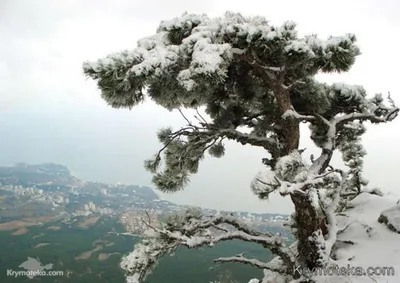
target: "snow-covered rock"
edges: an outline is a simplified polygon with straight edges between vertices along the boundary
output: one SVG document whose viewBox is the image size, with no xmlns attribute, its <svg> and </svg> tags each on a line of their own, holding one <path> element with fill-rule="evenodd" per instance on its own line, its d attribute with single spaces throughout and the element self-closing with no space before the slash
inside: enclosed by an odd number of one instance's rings
<svg viewBox="0 0 400 283">
<path fill-rule="evenodd" d="M 382 212 L 380 216 L 379 217 L 378 221 L 387 225 L 389 229 L 395 232 L 400 234 L 400 203 L 397 203 L 396 205 Z"/>
</svg>

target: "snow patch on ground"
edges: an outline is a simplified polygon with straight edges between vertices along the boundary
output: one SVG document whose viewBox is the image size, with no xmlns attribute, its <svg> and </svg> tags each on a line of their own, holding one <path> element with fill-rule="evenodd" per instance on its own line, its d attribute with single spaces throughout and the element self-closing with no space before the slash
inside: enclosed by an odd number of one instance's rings
<svg viewBox="0 0 400 283">
<path fill-rule="evenodd" d="M 344 283 L 348 282 L 357 283 L 371 282 L 386 283 L 400 283 L 400 235 L 392 231 L 385 224 L 377 222 L 382 211 L 387 211 L 388 208 L 396 206 L 397 200 L 393 195 L 387 195 L 382 197 L 367 193 L 363 193 L 350 202 L 350 207 L 341 215 L 337 217 L 339 231 L 338 240 L 345 241 L 338 245 L 337 256 L 337 264 L 341 267 L 347 267 L 348 263 L 352 267 L 361 267 L 365 270 L 370 267 L 381 269 L 385 267 L 393 267 L 395 271 L 394 276 L 351 276 L 347 277 L 329 276 L 322 278 L 317 282 Z M 348 241 L 354 242 L 351 245 Z"/>
</svg>

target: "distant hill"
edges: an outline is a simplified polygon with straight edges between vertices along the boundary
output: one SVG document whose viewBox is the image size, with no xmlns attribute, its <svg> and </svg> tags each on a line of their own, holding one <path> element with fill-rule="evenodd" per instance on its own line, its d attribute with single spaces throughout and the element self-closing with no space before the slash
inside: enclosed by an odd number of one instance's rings
<svg viewBox="0 0 400 283">
<path fill-rule="evenodd" d="M 159 198 L 157 194 L 151 189 L 147 187 L 142 187 L 130 185 L 125 188 L 128 190 L 132 190 L 133 193 L 138 196 L 149 201 L 151 201 L 158 200 Z"/>
<path fill-rule="evenodd" d="M 51 163 L 32 165 L 24 163 L 18 163 L 14 166 L 0 166 L 0 189 L 3 188 L 3 192 L 10 193 L 13 189 L 14 195 L 25 196 L 31 196 L 30 203 L 41 200 L 45 203 L 51 203 L 59 206 L 65 204 L 65 200 L 69 198 L 70 202 L 66 206 L 66 210 L 73 207 L 77 208 L 83 199 L 100 201 L 100 205 L 105 203 L 108 207 L 117 205 L 119 209 L 123 208 L 132 207 L 139 209 L 153 209 L 167 212 L 183 210 L 187 206 L 181 206 L 165 200 L 160 199 L 156 193 L 151 188 L 144 186 L 117 184 L 108 184 L 97 182 L 90 182 L 79 179 L 72 175 L 69 169 L 63 165 Z M 239 217 L 250 217 L 256 219 L 269 219 L 282 220 L 287 218 L 287 215 L 279 214 L 263 213 L 234 212 Z M 214 214 L 218 211 L 214 209 L 206 209 L 207 213 Z"/>
<path fill-rule="evenodd" d="M 24 163 L 18 163 L 14 166 L 6 167 L 0 167 L 0 183 L 3 185 L 16 185 L 31 186 L 36 184 L 40 184 L 52 182 L 55 182 L 61 185 L 67 185 L 77 181 L 77 178 L 73 177 L 70 173 L 69 169 L 62 165 L 50 163 L 35 165 L 31 165 Z"/>
</svg>

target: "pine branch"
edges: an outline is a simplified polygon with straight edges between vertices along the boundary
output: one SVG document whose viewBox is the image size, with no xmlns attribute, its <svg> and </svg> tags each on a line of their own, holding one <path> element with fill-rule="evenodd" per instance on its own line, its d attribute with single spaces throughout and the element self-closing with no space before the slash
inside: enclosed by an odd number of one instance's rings
<svg viewBox="0 0 400 283">
<path fill-rule="evenodd" d="M 336 140 L 337 132 L 347 123 L 357 120 L 363 121 L 367 120 L 374 123 L 383 123 L 391 121 L 396 117 L 399 111 L 399 108 L 395 107 L 396 108 L 386 109 L 386 114 L 382 117 L 376 115 L 374 111 L 370 110 L 365 110 L 361 113 L 354 112 L 356 113 L 347 114 L 339 117 L 335 117 L 330 120 L 328 120 L 320 115 L 316 114 L 314 115 L 322 122 L 328 126 L 328 130 L 326 134 L 327 141 L 324 145 L 322 149 L 321 155 L 314 161 L 310 169 L 315 172 L 322 173 L 326 169 L 329 164 L 331 158 L 336 146 Z"/>
<path fill-rule="evenodd" d="M 157 156 L 159 156 L 168 146 L 172 141 L 182 136 L 187 137 L 197 137 L 205 139 L 209 139 L 210 142 L 214 140 L 226 138 L 233 140 L 242 144 L 242 145 L 249 144 L 255 146 L 259 146 L 264 148 L 268 150 L 274 150 L 279 147 L 277 142 L 273 138 L 261 137 L 254 135 L 241 132 L 233 128 L 220 128 L 214 125 L 210 124 L 205 125 L 205 127 L 201 127 L 191 124 L 171 134 L 169 139 L 167 143 L 158 151 Z"/>
</svg>

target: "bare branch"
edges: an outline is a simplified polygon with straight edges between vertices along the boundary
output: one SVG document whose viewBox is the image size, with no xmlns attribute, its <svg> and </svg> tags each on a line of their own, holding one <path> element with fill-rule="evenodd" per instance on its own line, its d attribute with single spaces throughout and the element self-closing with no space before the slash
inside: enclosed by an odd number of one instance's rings
<svg viewBox="0 0 400 283">
<path fill-rule="evenodd" d="M 261 261 L 256 259 L 251 259 L 244 257 L 235 256 L 231 257 L 223 257 L 215 259 L 214 258 L 214 262 L 219 263 L 236 262 L 250 265 L 261 269 L 265 269 L 273 271 L 279 273 L 286 273 L 287 271 L 281 268 L 277 268 L 277 267 L 267 263 Z"/>
<path fill-rule="evenodd" d="M 271 71 L 274 72 L 279 72 L 283 70 L 282 67 L 276 67 L 266 66 L 264 65 L 262 60 L 258 57 L 257 53 L 253 50 L 252 50 L 251 54 L 253 61 L 250 63 L 254 64 L 258 64 L 257 65 L 265 70 Z"/>
<path fill-rule="evenodd" d="M 323 178 L 333 173 L 338 172 L 334 170 L 330 170 L 326 172 L 321 174 L 314 177 L 314 179 Z"/>
<path fill-rule="evenodd" d="M 235 129 L 218 129 L 218 131 L 216 134 L 227 137 L 229 139 L 234 140 L 242 144 L 242 145 L 249 144 L 262 147 L 268 150 L 275 149 L 279 146 L 275 140 L 271 138 L 264 137 L 260 137 L 255 135 L 243 133 Z"/>
<path fill-rule="evenodd" d="M 178 110 L 183 118 L 185 119 L 188 124 L 188 125 L 192 125 L 192 124 L 186 116 L 184 115 L 182 110 L 178 108 Z"/>
<path fill-rule="evenodd" d="M 274 184 L 265 182 L 258 178 L 256 178 L 257 181 L 262 184 L 268 186 L 275 187 L 276 185 L 276 187 L 280 185 L 281 184 Z"/>
<path fill-rule="evenodd" d="M 207 120 L 201 115 L 197 108 L 196 107 L 196 112 L 198 115 L 202 120 L 205 124 L 208 124 Z"/>
<path fill-rule="evenodd" d="M 362 120 L 360 121 L 367 120 L 376 123 L 382 123 L 386 122 L 391 121 L 395 118 L 396 118 L 399 112 L 399 108 L 395 107 L 397 108 L 390 109 L 386 115 L 382 117 L 380 117 L 372 113 L 367 112 L 363 113 L 353 113 L 349 114 L 339 117 L 336 118 L 338 125 L 342 124 L 356 120 Z"/>
<path fill-rule="evenodd" d="M 339 230 L 338 229 L 337 235 L 343 234 L 351 225 L 355 223 L 355 221 L 351 221 L 353 222 L 349 222 L 346 226 Z"/>
<path fill-rule="evenodd" d="M 212 224 L 210 227 L 214 228 L 214 229 L 225 232 L 229 232 L 229 230 L 220 226 Z"/>
<path fill-rule="evenodd" d="M 220 215 L 199 220 L 191 218 L 186 224 L 179 228 L 172 230 L 152 228 L 155 231 L 169 238 L 169 240 L 190 248 L 196 248 L 207 245 L 212 246 L 218 242 L 238 239 L 244 241 L 257 243 L 268 249 L 273 253 L 279 256 L 287 268 L 289 269 L 293 268 L 296 259 L 285 243 L 282 237 L 270 233 L 262 232 L 253 228 L 232 216 L 226 215 Z M 204 235 L 204 233 L 209 228 L 215 228 L 221 224 L 227 224 L 232 226 L 238 230 L 236 231 L 226 232 L 219 235 Z"/>
<path fill-rule="evenodd" d="M 394 100 L 392 99 L 391 94 L 392 93 L 388 92 L 388 100 L 392 108 L 395 108 L 396 107 L 395 104 Z"/>
<path fill-rule="evenodd" d="M 145 210 L 145 212 L 147 216 L 149 225 L 151 224 L 151 218 L 147 210 Z"/>
<path fill-rule="evenodd" d="M 292 118 L 304 121 L 312 121 L 316 120 L 316 117 L 311 115 L 302 115 L 298 113 L 298 112 L 293 109 L 289 110 L 287 110 L 282 116 L 283 119 Z"/>
<path fill-rule="evenodd" d="M 306 85 L 306 83 L 302 80 L 296 80 L 296 81 L 292 83 L 289 85 L 283 85 L 284 88 L 289 91 L 290 90 L 294 88 L 294 86 L 298 85 L 299 84 Z"/>
<path fill-rule="evenodd" d="M 235 240 L 235 239 L 259 244 L 268 249 L 273 253 L 279 256 L 285 264 L 285 266 L 288 270 L 292 270 L 295 262 L 294 256 L 286 246 L 283 242 L 282 238 L 278 236 L 256 236 L 250 235 L 242 231 L 236 231 L 224 233 L 213 237 L 188 237 L 183 234 L 178 233 L 165 230 L 157 230 L 161 233 L 168 237 L 169 239 L 189 248 L 197 248 L 208 245 L 209 246 L 213 246 L 219 242 L 231 240 Z"/>
<path fill-rule="evenodd" d="M 345 175 L 343 175 L 345 172 L 343 170 L 332 167 L 334 166 L 328 165 L 327 167 L 330 172 L 334 172 L 339 173 L 342 177 Z"/>
<path fill-rule="evenodd" d="M 230 225 L 237 229 L 237 230 L 242 231 L 250 235 L 257 236 L 263 236 L 272 237 L 273 235 L 274 234 L 262 232 L 258 230 L 253 228 L 247 224 L 242 221 L 239 220 L 232 216 L 228 215 L 220 215 L 218 216 L 214 216 L 197 223 L 194 226 L 194 228 L 206 228 L 213 224 L 213 225 L 226 224 Z"/>
</svg>

